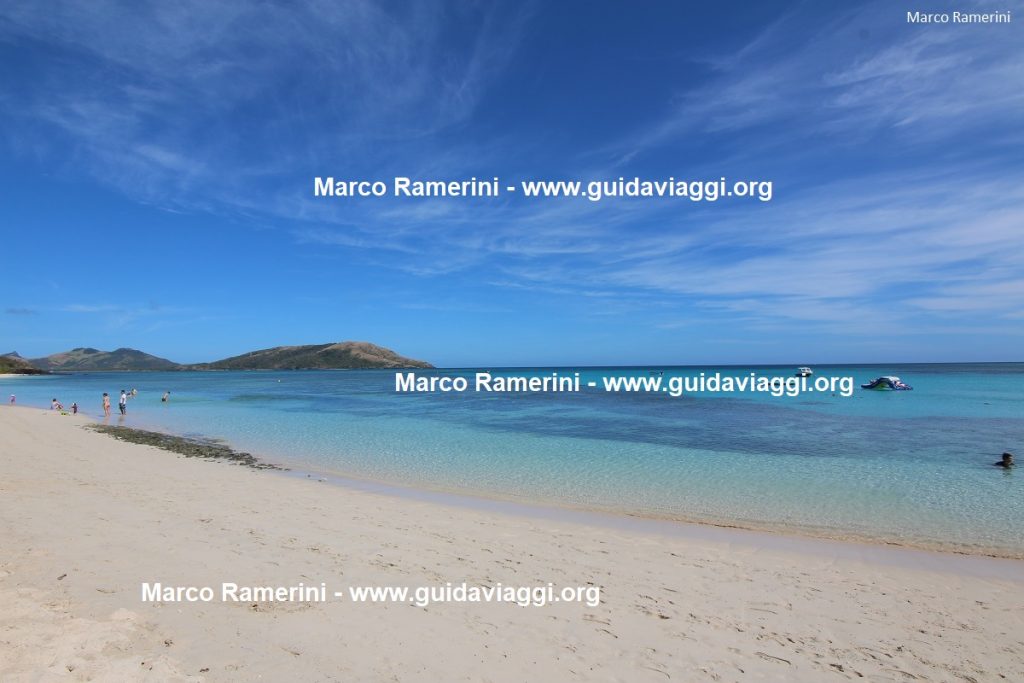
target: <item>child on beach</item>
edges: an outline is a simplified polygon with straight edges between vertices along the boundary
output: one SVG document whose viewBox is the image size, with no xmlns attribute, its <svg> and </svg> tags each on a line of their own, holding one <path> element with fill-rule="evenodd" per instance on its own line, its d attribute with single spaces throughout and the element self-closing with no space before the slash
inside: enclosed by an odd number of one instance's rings
<svg viewBox="0 0 1024 683">
<path fill-rule="evenodd" d="M 104 392 L 102 396 L 102 404 L 104 415 L 105 417 L 109 417 L 111 412 L 111 408 L 110 399 L 108 393 Z"/>
</svg>

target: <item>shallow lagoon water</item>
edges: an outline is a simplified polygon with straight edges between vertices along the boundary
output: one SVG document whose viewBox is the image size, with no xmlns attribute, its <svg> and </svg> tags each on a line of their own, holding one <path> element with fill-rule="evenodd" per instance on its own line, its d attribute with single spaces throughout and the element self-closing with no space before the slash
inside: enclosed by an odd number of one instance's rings
<svg viewBox="0 0 1024 683">
<path fill-rule="evenodd" d="M 897 374 L 916 388 L 911 392 L 873 392 L 857 389 L 851 398 L 818 393 L 786 398 L 757 394 L 671 396 L 656 394 L 609 394 L 589 388 L 578 394 L 395 394 L 393 371 L 335 371 L 164 373 L 94 373 L 0 378 L 0 392 L 17 394 L 19 404 L 46 407 L 54 396 L 67 405 L 76 400 L 85 413 L 98 418 L 101 392 L 110 392 L 114 405 L 120 388 L 138 388 L 125 424 L 217 438 L 277 462 L 354 477 L 438 489 L 628 513 L 985 552 L 1024 554 L 1024 467 L 1007 473 L 991 465 L 1005 449 L 1024 457 L 1024 364 L 970 364 L 962 365 L 853 366 L 815 367 L 816 375 L 852 376 L 858 385 L 882 374 Z M 659 368 L 667 376 L 713 372 L 791 375 L 793 368 Z M 581 370 L 584 382 L 605 375 L 649 375 L 648 368 L 590 368 Z M 172 401 L 162 404 L 159 397 L 169 389 Z"/>
</svg>

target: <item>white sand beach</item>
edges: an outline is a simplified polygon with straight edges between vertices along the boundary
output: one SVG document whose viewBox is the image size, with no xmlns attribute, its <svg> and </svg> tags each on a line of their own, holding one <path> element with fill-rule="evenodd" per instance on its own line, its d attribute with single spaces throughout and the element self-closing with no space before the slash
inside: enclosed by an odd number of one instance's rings
<svg viewBox="0 0 1024 683">
<path fill-rule="evenodd" d="M 834 543 L 807 540 L 800 551 L 750 542 L 751 535 L 720 533 L 723 540 L 647 533 L 572 522 L 523 517 L 349 489 L 274 472 L 194 459 L 89 431 L 86 419 L 34 409 L 2 406 L 0 412 L 0 679 L 5 681 L 124 680 L 637 681 L 815 681 L 843 680 L 1024 681 L 1024 562 L 969 558 L 992 566 L 992 573 L 962 571 L 964 557 L 917 553 L 906 563 L 857 559 L 833 551 Z M 398 603 L 309 602 L 143 602 L 141 583 L 218 587 L 225 581 L 248 585 L 326 584 L 333 590 L 353 586 L 434 586 L 443 584 L 601 586 L 601 604 L 561 603 L 542 607 L 501 604 L 434 603 L 426 607 Z"/>
</svg>

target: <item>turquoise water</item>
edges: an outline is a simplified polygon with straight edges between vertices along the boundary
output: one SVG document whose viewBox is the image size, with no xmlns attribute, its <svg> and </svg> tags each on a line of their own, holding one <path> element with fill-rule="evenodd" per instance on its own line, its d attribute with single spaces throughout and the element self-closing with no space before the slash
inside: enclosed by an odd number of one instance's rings
<svg viewBox="0 0 1024 683">
<path fill-rule="evenodd" d="M 604 375 L 651 375 L 651 369 L 582 369 L 582 393 L 544 394 L 395 394 L 393 371 L 346 371 L 84 374 L 0 378 L 0 392 L 17 394 L 18 404 L 46 407 L 54 396 L 68 406 L 76 400 L 86 414 L 99 417 L 102 391 L 112 394 L 116 424 L 116 399 L 120 388 L 138 388 L 124 424 L 219 438 L 276 462 L 386 482 L 645 515 L 799 531 L 986 552 L 1024 554 L 1024 464 L 1012 473 L 990 466 L 1007 449 L 1024 461 L 1024 364 L 815 367 L 816 375 L 852 376 L 858 388 L 850 398 L 816 393 L 792 398 L 745 394 L 670 397 L 663 394 L 610 394 L 584 386 Z M 660 368 L 666 377 L 707 373 L 793 375 L 788 368 Z M 897 374 L 916 389 L 911 392 L 869 392 L 858 385 L 882 374 Z M 159 397 L 169 389 L 172 401 L 162 405 Z M 472 371 L 442 371 L 469 376 Z"/>
</svg>

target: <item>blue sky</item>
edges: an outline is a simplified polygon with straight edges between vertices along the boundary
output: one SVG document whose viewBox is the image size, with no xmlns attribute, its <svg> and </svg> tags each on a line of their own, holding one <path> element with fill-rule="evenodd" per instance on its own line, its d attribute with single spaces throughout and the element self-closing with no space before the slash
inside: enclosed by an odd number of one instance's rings
<svg viewBox="0 0 1024 683">
<path fill-rule="evenodd" d="M 137 348 L 183 362 L 209 360 L 271 345 L 367 339 L 440 365 L 779 363 L 1024 360 L 1024 5 L 956 3 L 474 3 L 129 3 L 59 2 L 0 4 L 0 272 L 0 349 L 36 357 L 80 345 Z M 774 201 L 703 204 L 666 200 L 401 199 L 328 200 L 311 197 L 314 175 L 380 180 L 402 175 L 433 180 L 498 175 L 503 179 L 764 178 L 774 180 Z M 907 10 L 1012 9 L 1020 15 L 1011 25 L 908 26 Z"/>
</svg>

